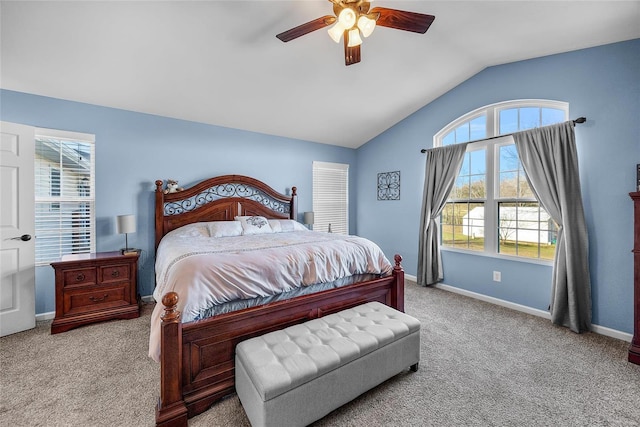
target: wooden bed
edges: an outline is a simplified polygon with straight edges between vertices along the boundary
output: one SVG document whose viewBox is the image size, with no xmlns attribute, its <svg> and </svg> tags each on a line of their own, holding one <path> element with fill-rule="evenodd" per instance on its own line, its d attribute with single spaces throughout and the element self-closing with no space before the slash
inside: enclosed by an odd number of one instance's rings
<svg viewBox="0 0 640 427">
<path fill-rule="evenodd" d="M 176 310 L 179 297 L 174 291 L 163 296 L 164 313 L 161 326 L 161 390 L 156 412 L 156 426 L 186 426 L 189 418 L 205 411 L 216 401 L 234 392 L 235 383 L 234 370 L 235 345 L 240 341 L 328 314 L 369 301 L 379 301 L 404 312 L 404 273 L 401 266 L 401 257 L 396 255 L 392 275 L 290 299 L 219 315 L 203 320 L 181 323 L 180 312 Z M 227 175 L 208 179 L 180 192 L 164 194 L 162 180 L 156 181 L 155 236 L 156 250 L 164 234 L 174 229 L 193 222 L 232 220 L 238 215 L 258 215 L 273 219 L 297 219 L 297 200 L 296 187 L 292 187 L 290 196 L 279 193 L 261 181 L 241 175 Z"/>
</svg>

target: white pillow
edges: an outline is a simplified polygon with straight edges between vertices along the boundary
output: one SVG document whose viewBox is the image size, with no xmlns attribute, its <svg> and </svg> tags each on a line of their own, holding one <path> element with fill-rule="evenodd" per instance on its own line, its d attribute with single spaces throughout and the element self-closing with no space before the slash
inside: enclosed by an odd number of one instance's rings
<svg viewBox="0 0 640 427">
<path fill-rule="evenodd" d="M 281 224 L 279 220 L 273 220 L 269 219 L 268 222 L 274 233 L 279 233 L 283 232 L 283 230 Z"/>
<path fill-rule="evenodd" d="M 292 222 L 293 226 L 293 231 L 311 231 L 306 226 L 299 222 L 292 220 L 288 220 Z"/>
<path fill-rule="evenodd" d="M 273 231 L 269 224 L 268 220 L 264 217 L 260 216 L 236 216 L 235 219 L 240 222 L 243 230 L 242 234 L 245 235 L 273 233 Z"/>
<path fill-rule="evenodd" d="M 171 231 L 171 234 L 180 237 L 198 237 L 200 236 L 209 237 L 209 232 L 206 222 L 199 222 L 185 225 L 175 229 Z"/>
<path fill-rule="evenodd" d="M 308 229 L 302 224 L 296 221 L 289 219 L 283 220 L 279 220 L 276 219 L 272 220 L 268 220 L 269 224 L 273 230 L 274 233 L 286 232 L 297 231 L 308 231 Z"/>
<path fill-rule="evenodd" d="M 208 223 L 208 227 L 210 235 L 215 238 L 222 237 L 240 236 L 242 233 L 242 224 L 238 221 L 214 221 Z"/>
</svg>

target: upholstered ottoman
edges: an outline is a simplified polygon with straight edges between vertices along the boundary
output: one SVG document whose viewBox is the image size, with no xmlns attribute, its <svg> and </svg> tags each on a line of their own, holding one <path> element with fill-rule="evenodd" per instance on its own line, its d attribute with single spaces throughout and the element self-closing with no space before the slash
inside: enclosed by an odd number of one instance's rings
<svg viewBox="0 0 640 427">
<path fill-rule="evenodd" d="M 253 427 L 305 426 L 321 418 L 342 405 L 407 368 L 417 370 L 420 357 L 420 322 L 416 319 L 378 302 L 372 302 L 247 340 L 238 344 L 236 348 L 235 367 L 236 391 Z"/>
</svg>

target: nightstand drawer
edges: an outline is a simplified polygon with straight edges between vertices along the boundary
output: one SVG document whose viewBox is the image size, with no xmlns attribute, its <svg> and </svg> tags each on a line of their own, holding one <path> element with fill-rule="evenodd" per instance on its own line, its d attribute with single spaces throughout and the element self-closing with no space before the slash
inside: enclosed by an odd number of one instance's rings
<svg viewBox="0 0 640 427">
<path fill-rule="evenodd" d="M 64 296 L 64 309 L 65 315 L 70 315 L 88 312 L 121 306 L 129 305 L 127 298 L 129 287 L 125 284 L 120 286 L 94 288 L 90 290 L 86 289 L 76 290 L 66 292 Z"/>
<path fill-rule="evenodd" d="M 96 284 L 96 269 L 92 267 L 90 268 L 81 268 L 70 270 L 64 271 L 64 286 L 85 285 L 91 285 Z"/>
<path fill-rule="evenodd" d="M 98 283 L 106 283 L 122 281 L 127 281 L 130 276 L 130 264 L 120 264 L 118 265 L 114 265 L 102 266 L 98 267 Z"/>
</svg>

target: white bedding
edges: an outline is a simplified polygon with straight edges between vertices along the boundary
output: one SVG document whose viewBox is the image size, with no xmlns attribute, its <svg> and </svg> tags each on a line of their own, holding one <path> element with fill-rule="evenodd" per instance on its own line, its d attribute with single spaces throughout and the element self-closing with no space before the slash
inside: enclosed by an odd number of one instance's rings
<svg viewBox="0 0 640 427">
<path fill-rule="evenodd" d="M 158 362 L 160 351 L 160 316 L 163 310 L 161 299 L 168 291 L 176 291 L 179 296 L 178 310 L 182 313 L 182 323 L 200 319 L 210 306 L 236 300 L 269 296 L 318 283 L 331 282 L 344 277 L 368 273 L 386 276 L 392 273 L 392 266 L 376 244 L 364 238 L 308 231 L 299 231 L 214 238 L 210 236 L 210 225 L 200 223 L 186 226 L 168 233 L 161 241 L 156 254 L 156 286 L 154 297 L 157 302 L 151 320 L 149 356 Z"/>
</svg>

